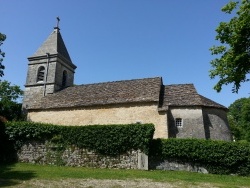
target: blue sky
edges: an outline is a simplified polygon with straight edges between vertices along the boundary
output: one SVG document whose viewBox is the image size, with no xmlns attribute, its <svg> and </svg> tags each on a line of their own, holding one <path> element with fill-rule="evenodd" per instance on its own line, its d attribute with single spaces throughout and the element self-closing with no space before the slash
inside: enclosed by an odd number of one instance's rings
<svg viewBox="0 0 250 188">
<path fill-rule="evenodd" d="M 249 83 L 243 84 L 238 94 L 231 93 L 232 85 L 224 86 L 220 94 L 212 89 L 218 80 L 209 78 L 210 62 L 214 57 L 210 53 L 209 48 L 219 43 L 215 40 L 216 34 L 215 30 L 219 22 L 228 20 L 232 17 L 221 12 L 221 7 L 226 4 L 229 0 L 62 0 L 0 0 L 1 6 L 1 18 L 0 32 L 7 35 L 7 39 L 1 47 L 6 54 L 3 62 L 6 67 L 4 79 L 24 88 L 27 71 L 28 57 L 32 56 L 53 30 L 56 23 L 56 17 L 60 16 L 60 31 L 72 60 L 77 67 L 75 75 L 75 84 L 82 84 L 152 77 L 159 76 L 163 77 L 164 84 L 178 84 L 193 83 L 200 94 L 223 105 L 228 106 L 236 100 L 242 97 L 249 97 Z"/>
</svg>

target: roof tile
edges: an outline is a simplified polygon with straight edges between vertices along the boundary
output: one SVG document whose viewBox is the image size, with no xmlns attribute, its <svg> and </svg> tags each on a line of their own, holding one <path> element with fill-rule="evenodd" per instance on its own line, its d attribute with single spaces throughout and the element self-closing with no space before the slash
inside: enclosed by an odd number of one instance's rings
<svg viewBox="0 0 250 188">
<path fill-rule="evenodd" d="M 168 107 L 169 106 L 203 106 L 221 108 L 225 108 L 226 110 L 226 107 L 215 102 L 203 96 L 198 94 L 193 84 L 177 84 L 173 85 L 166 85 L 165 87 L 164 94 L 164 98 L 162 106 L 163 109 Z"/>
<path fill-rule="evenodd" d="M 149 78 L 141 79 L 110 82 L 82 85 L 70 87 L 56 93 L 43 97 L 39 103 L 34 106 L 28 107 L 31 109 L 42 109 L 61 108 L 74 107 L 91 106 L 98 105 L 117 104 L 121 103 L 144 102 L 159 102 L 159 95 L 162 84 L 162 80 L 160 76 L 155 78 Z"/>
<path fill-rule="evenodd" d="M 226 107 L 219 104 L 203 96 L 198 94 L 193 84 L 188 84 L 162 85 L 162 77 L 156 77 L 154 78 L 149 78 L 129 80 L 110 82 L 91 84 L 82 85 L 65 88 L 65 89 L 53 94 L 48 95 L 44 97 L 34 105 L 29 107 L 29 109 L 53 109 L 73 107 L 99 106 L 104 105 L 127 103 L 144 102 L 157 102 L 159 105 L 159 110 L 166 110 L 170 106 L 204 106 L 209 107 L 222 108 L 227 109 Z"/>
</svg>

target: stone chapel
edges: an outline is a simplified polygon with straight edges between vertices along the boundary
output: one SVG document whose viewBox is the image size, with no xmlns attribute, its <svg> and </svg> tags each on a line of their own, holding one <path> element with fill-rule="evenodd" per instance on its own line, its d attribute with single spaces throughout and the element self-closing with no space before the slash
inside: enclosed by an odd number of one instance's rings
<svg viewBox="0 0 250 188">
<path fill-rule="evenodd" d="M 74 74 L 77 67 L 72 61 L 65 45 L 58 26 L 57 25 L 47 39 L 29 59 L 28 68 L 23 101 L 23 109 L 26 114 L 29 121 L 48 123 L 63 125 L 75 125 L 84 126 L 84 125 L 109 124 L 153 123 L 155 126 L 154 138 L 198 138 L 230 141 L 232 139 L 227 117 L 227 108 L 197 93 L 193 84 L 182 84 L 164 85 L 161 77 L 147 78 L 90 84 L 80 85 L 74 85 Z"/>
</svg>

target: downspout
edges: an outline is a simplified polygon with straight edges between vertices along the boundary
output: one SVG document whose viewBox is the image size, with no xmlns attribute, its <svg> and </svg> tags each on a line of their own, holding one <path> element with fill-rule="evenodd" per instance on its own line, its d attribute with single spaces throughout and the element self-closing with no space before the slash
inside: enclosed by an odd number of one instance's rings
<svg viewBox="0 0 250 188">
<path fill-rule="evenodd" d="M 47 57 L 47 61 L 46 72 L 45 76 L 44 89 L 43 96 L 47 95 L 46 94 L 46 88 L 47 80 L 49 65 L 49 55 L 51 54 L 47 53 L 46 52 Z"/>
</svg>

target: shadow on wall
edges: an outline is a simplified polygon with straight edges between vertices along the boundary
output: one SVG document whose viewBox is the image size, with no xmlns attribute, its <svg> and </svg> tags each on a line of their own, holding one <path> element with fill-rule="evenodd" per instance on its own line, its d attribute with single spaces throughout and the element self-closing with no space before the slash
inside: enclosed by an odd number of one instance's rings
<svg viewBox="0 0 250 188">
<path fill-rule="evenodd" d="M 179 132 L 178 128 L 175 126 L 175 121 L 173 116 L 171 112 L 169 111 L 167 115 L 168 119 L 168 138 L 176 138 L 176 137 Z"/>
<path fill-rule="evenodd" d="M 226 112 L 222 109 L 220 109 L 206 108 L 202 110 L 203 116 L 204 126 L 205 138 L 208 139 L 217 140 L 232 141 L 232 136 L 229 125 Z"/>
<path fill-rule="evenodd" d="M 175 118 L 171 112 L 168 112 L 168 133 L 169 138 L 193 138 L 208 139 L 217 140 L 232 141 L 232 137 L 229 125 L 228 123 L 226 111 L 224 109 L 210 108 L 203 108 L 202 111 L 202 117 L 195 118 L 183 119 L 183 127 L 176 127 L 175 122 Z"/>
<path fill-rule="evenodd" d="M 205 137 L 206 139 L 210 139 L 211 138 L 210 129 L 214 128 L 213 127 L 212 122 L 211 122 L 209 117 L 207 113 L 203 111 L 202 110 L 203 117 L 204 127 Z"/>
</svg>

